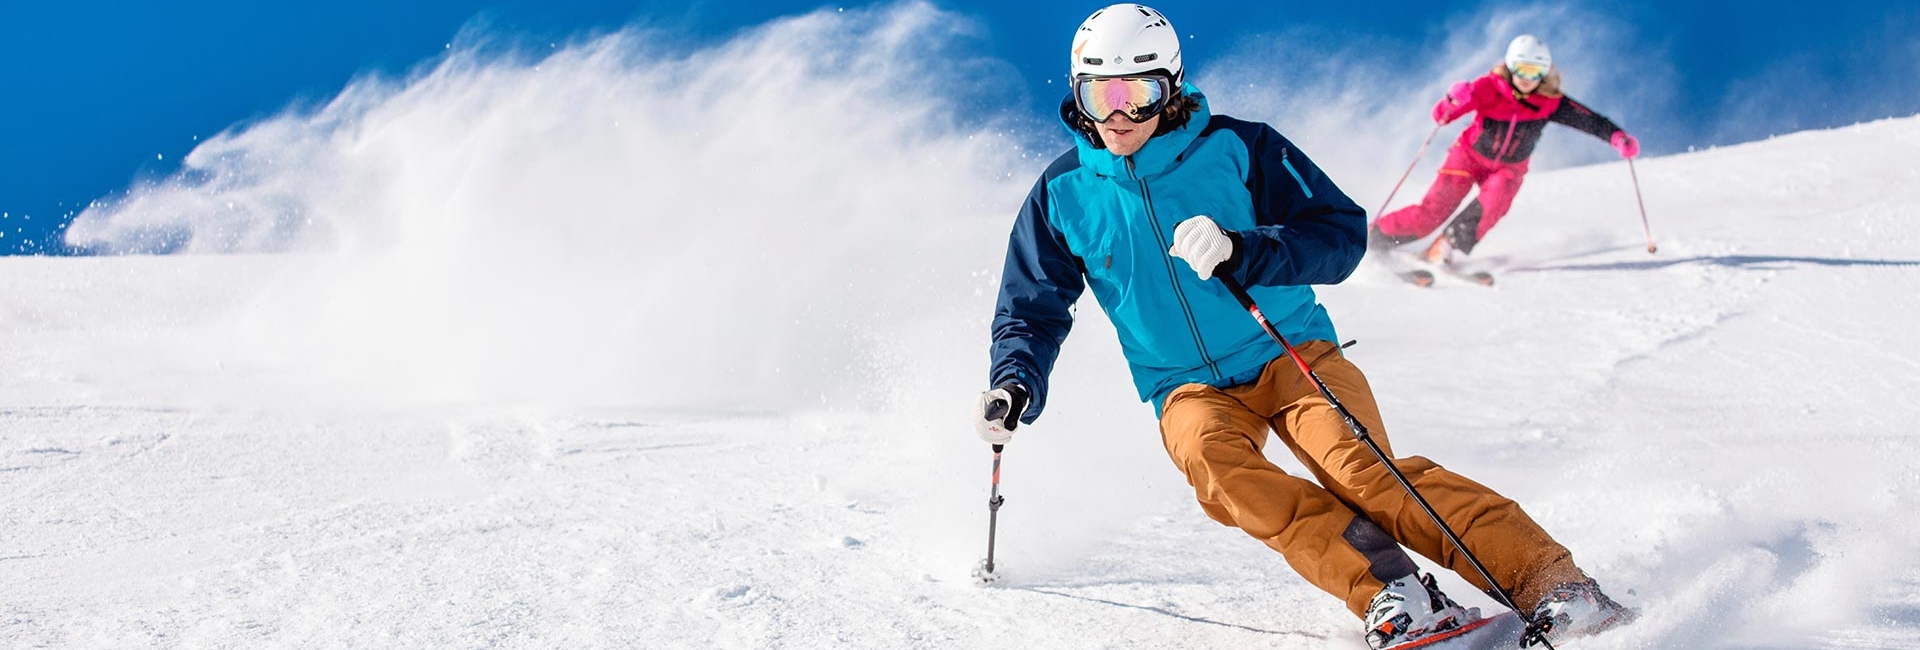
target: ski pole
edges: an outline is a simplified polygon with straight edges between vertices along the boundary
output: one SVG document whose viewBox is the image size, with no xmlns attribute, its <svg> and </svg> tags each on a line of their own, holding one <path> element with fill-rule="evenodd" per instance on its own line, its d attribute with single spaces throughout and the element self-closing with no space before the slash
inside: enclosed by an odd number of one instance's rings
<svg viewBox="0 0 1920 650">
<path fill-rule="evenodd" d="M 1376 219 L 1385 214 L 1386 209 L 1390 206 L 1391 200 L 1397 193 L 1422 158 L 1439 131 L 1445 125 L 1437 123 L 1435 127 L 1426 138 L 1415 157 L 1388 195 L 1381 208 L 1373 215 Z"/>
<path fill-rule="evenodd" d="M 1004 445 L 994 444 L 992 448 L 993 454 L 991 494 L 988 504 L 990 512 L 988 541 L 986 558 L 976 570 L 974 576 L 979 583 L 984 584 L 992 582 L 998 578 L 995 572 L 994 554 L 995 550 L 995 538 L 997 530 L 997 512 L 1004 500 L 999 491 L 1001 458 Z M 997 417 L 1004 417 L 1006 412 L 1002 411 Z M 997 418 L 990 411 L 988 418 Z"/>
<path fill-rule="evenodd" d="M 1637 177 L 1632 158 L 1626 158 L 1632 180 L 1643 224 L 1643 229 L 1647 238 L 1647 249 L 1650 254 L 1654 254 L 1657 248 L 1651 234 L 1643 197 Z"/>
<path fill-rule="evenodd" d="M 1531 613 L 1520 609 L 1505 588 L 1498 583 L 1484 566 L 1426 500 L 1371 437 L 1366 427 L 1353 416 L 1290 344 L 1265 317 L 1251 297 L 1233 277 L 1221 275 L 1220 280 L 1270 337 L 1282 346 L 1304 375 L 1343 419 L 1354 436 L 1369 448 L 1376 457 L 1436 525 L 1446 538 L 1492 588 L 1492 593 L 1502 605 L 1516 612 L 1527 624 L 1527 632 L 1522 645 L 1534 645 L 1530 641 L 1543 644 L 1550 650 L 1555 647 L 1543 636 L 1547 630 L 1542 621 L 1535 621 Z"/>
</svg>

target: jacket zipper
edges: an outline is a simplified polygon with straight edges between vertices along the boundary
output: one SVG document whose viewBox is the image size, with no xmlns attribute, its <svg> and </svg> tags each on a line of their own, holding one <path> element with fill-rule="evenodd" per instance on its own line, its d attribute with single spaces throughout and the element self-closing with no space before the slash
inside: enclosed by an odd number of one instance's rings
<svg viewBox="0 0 1920 650">
<path fill-rule="evenodd" d="M 1177 280 L 1177 268 L 1171 255 L 1161 255 L 1169 272 L 1168 277 L 1181 308 L 1182 315 L 1186 320 L 1197 349 L 1207 367 L 1217 380 L 1224 379 L 1206 347 L 1196 324 L 1190 304 Z M 1162 251 L 1167 250 L 1170 246 L 1161 235 L 1161 228 L 1151 202 L 1151 195 L 1146 181 L 1135 176 L 1135 180 L 1140 186 L 1146 213 L 1157 243 Z M 1133 172 L 1132 161 L 1129 157 L 1127 161 L 1129 174 Z"/>
</svg>

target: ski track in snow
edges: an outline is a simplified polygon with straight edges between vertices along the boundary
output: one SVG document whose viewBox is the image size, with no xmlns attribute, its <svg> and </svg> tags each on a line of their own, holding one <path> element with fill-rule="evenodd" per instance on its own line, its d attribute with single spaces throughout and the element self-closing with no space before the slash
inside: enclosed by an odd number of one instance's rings
<svg viewBox="0 0 1920 650">
<path fill-rule="evenodd" d="M 782 381 L 742 389 L 826 384 L 761 413 L 628 402 L 463 399 L 462 387 L 493 397 L 502 389 L 455 373 L 404 373 L 446 391 L 388 395 L 389 386 L 341 370 L 378 356 L 339 361 L 323 348 L 286 350 L 259 333 L 302 316 L 324 256 L 0 259 L 0 648 L 1362 648 L 1358 623 L 1333 599 L 1301 582 L 1275 553 L 1217 524 L 1162 455 L 1149 410 L 1133 400 L 1111 331 L 1090 302 L 1056 374 L 1047 418 L 1023 431 L 1006 455 L 998 553 L 1006 580 L 982 589 L 967 577 L 985 551 L 987 456 L 964 419 L 983 361 L 992 274 L 953 251 L 983 251 L 997 265 L 1005 229 L 935 227 L 943 248 L 909 248 L 872 264 L 922 264 L 912 283 L 861 288 L 898 307 L 874 319 L 775 337 Z M 1920 118 L 1877 123 L 1639 162 L 1659 253 L 1646 255 L 1626 173 L 1620 163 L 1533 174 L 1511 215 L 1480 252 L 1502 278 L 1489 290 L 1443 279 L 1432 289 L 1410 288 L 1372 264 L 1324 293 L 1351 355 L 1369 373 L 1400 455 L 1426 455 L 1516 498 L 1621 600 L 1645 609 L 1645 618 L 1580 648 L 1920 648 Z M 853 320 L 871 317 L 838 301 L 851 287 L 800 278 L 775 307 L 749 310 L 773 332 L 815 311 Z M 812 368 L 807 361 L 863 353 L 863 371 Z M 686 393 L 675 372 L 633 392 Z M 516 371 L 558 382 L 570 365 L 535 365 Z M 1494 607 L 1443 573 L 1449 592 L 1473 605 Z M 674 318 L 735 320 L 735 312 L 675 310 Z M 323 323 L 387 334 L 380 318 Z M 591 296 L 629 317 L 624 303 L 658 295 Z M 752 352 L 686 362 L 753 363 Z M 487 359 L 497 346 L 452 350 Z"/>
</svg>

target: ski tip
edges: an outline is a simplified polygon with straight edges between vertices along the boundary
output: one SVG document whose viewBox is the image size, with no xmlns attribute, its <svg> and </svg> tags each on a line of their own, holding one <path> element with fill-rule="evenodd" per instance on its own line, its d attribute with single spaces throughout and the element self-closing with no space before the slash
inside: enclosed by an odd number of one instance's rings
<svg viewBox="0 0 1920 650">
<path fill-rule="evenodd" d="M 1491 274 L 1484 272 L 1473 273 L 1471 279 L 1482 286 L 1492 287 L 1494 283 L 1494 278 Z"/>
<path fill-rule="evenodd" d="M 1416 270 L 1399 274 L 1402 279 L 1415 285 L 1424 288 L 1431 287 L 1435 281 L 1435 277 L 1430 273 L 1425 271 Z"/>
<path fill-rule="evenodd" d="M 1475 619 L 1458 628 L 1412 641 L 1401 645 L 1392 646 L 1392 650 L 1502 650 L 1522 647 L 1522 636 L 1525 631 L 1525 622 L 1514 612 L 1505 612 L 1489 617 Z"/>
</svg>

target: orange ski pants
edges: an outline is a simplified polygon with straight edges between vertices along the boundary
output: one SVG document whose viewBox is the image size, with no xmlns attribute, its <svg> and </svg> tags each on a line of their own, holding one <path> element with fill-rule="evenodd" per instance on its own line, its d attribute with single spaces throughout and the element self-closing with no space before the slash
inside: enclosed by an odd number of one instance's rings
<svg viewBox="0 0 1920 650">
<path fill-rule="evenodd" d="M 1281 553 L 1289 565 L 1313 585 L 1343 599 L 1353 613 L 1363 617 L 1370 600 L 1390 580 L 1409 574 L 1415 567 L 1401 545 L 1457 573 L 1483 592 L 1489 587 L 1366 446 L 1353 435 L 1341 417 L 1285 354 L 1268 364 L 1257 381 L 1225 389 L 1199 384 L 1182 385 L 1167 396 L 1159 424 L 1169 456 L 1188 478 L 1205 513 L 1222 524 L 1237 527 Z M 1394 462 L 1521 607 L 1531 608 L 1552 586 L 1585 578 L 1566 549 L 1543 530 L 1514 502 L 1423 457 L 1397 458 Z M 1375 401 L 1364 376 L 1330 341 L 1310 341 L 1298 348 L 1303 357 L 1388 456 L 1393 457 Z M 1311 470 L 1317 482 L 1286 474 L 1263 455 L 1270 431 Z"/>
</svg>

